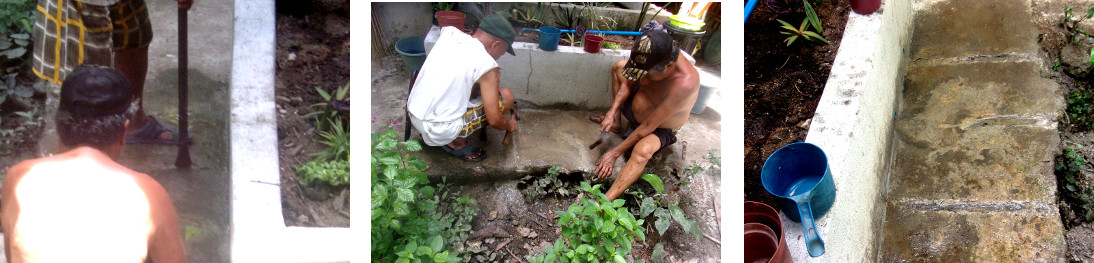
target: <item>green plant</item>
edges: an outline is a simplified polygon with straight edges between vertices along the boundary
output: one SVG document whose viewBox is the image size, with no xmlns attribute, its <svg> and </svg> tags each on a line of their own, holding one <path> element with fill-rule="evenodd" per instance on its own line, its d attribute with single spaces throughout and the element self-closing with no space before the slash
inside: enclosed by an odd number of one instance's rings
<svg viewBox="0 0 1094 263">
<path fill-rule="evenodd" d="M 1082 171 L 1087 164 L 1085 157 L 1075 150 L 1074 145 L 1068 145 L 1064 147 L 1062 154 L 1056 157 L 1055 174 L 1059 183 L 1059 187 L 1064 197 L 1069 200 L 1072 205 L 1072 209 L 1080 215 L 1085 222 L 1094 221 L 1094 198 L 1089 194 L 1094 188 L 1084 179 Z"/>
<path fill-rule="evenodd" d="M 584 25 L 585 21 L 582 14 L 585 10 L 585 6 L 579 11 L 577 5 L 573 5 L 568 9 L 559 4 L 555 9 L 551 9 L 556 18 L 555 23 L 560 29 L 576 29 L 580 26 Z M 566 34 L 566 39 L 571 46 L 575 46 L 577 43 L 576 34 Z"/>
<path fill-rule="evenodd" d="M 315 118 L 316 124 L 318 130 L 328 130 L 327 123 L 322 121 L 322 118 L 342 120 L 348 125 L 349 118 L 348 116 L 350 103 L 349 92 L 350 85 L 348 81 L 346 84 L 334 90 L 332 94 L 319 87 L 315 88 L 317 92 L 324 101 L 311 105 L 315 110 L 302 116 L 304 118 Z M 346 112 L 345 116 L 340 112 Z"/>
<path fill-rule="evenodd" d="M 1065 7 L 1064 15 L 1061 18 L 1061 24 L 1069 35 L 1069 36 L 1066 40 L 1067 43 L 1072 43 L 1079 42 L 1084 37 L 1094 37 L 1091 33 L 1084 30 L 1079 25 L 1081 22 L 1087 19 L 1094 18 L 1094 7 L 1090 7 L 1087 11 L 1085 15 L 1080 15 L 1076 18 L 1072 7 Z"/>
<path fill-rule="evenodd" d="M 16 80 L 16 73 L 12 73 L 4 76 L 3 81 L 0 81 L 0 105 L 10 102 L 20 109 L 30 109 L 34 107 L 30 103 L 30 99 L 33 97 L 35 92 L 33 88 L 23 85 L 18 84 Z"/>
<path fill-rule="evenodd" d="M 449 11 L 453 9 L 456 3 L 452 2 L 436 2 L 438 3 L 433 3 L 431 6 L 434 11 Z"/>
<path fill-rule="evenodd" d="M 634 239 L 645 240 L 643 220 L 637 219 L 623 207 L 625 202 L 622 198 L 610 202 L 600 189 L 602 185 L 591 186 L 586 182 L 582 182 L 581 187 L 584 192 L 592 196 L 588 200 L 582 193 L 578 203 L 572 204 L 566 211 L 555 211 L 559 216 L 558 224 L 561 228 L 561 235 L 552 246 L 544 248 L 544 254 L 527 256 L 528 262 L 606 262 L 610 260 L 621 263 L 626 261 L 624 257 L 630 253 Z"/>
<path fill-rule="evenodd" d="M 543 21 L 546 9 L 544 7 L 543 2 L 537 2 L 536 6 L 534 11 L 527 9 L 523 10 L 515 9 L 512 10 L 513 20 L 522 23 L 526 24 L 527 26 L 537 28 L 545 24 Z"/>
<path fill-rule="evenodd" d="M 13 1 L 6 1 L 0 0 L 0 75 L 22 72 L 29 66 L 29 53 L 31 38 L 30 34 L 33 30 L 33 12 L 36 6 L 36 2 L 27 0 Z"/>
<path fill-rule="evenodd" d="M 308 162 L 296 170 L 301 179 L 300 182 L 306 186 L 312 186 L 318 183 L 324 183 L 333 186 L 349 185 L 350 181 L 350 166 L 348 160 L 340 160 L 326 161 L 317 159 Z"/>
<path fill-rule="evenodd" d="M 442 195 L 436 196 L 437 189 L 429 185 L 425 170 L 428 166 L 420 159 L 410 156 L 409 152 L 420 151 L 423 147 L 416 141 L 398 141 L 396 131 L 389 129 L 385 131 L 372 134 L 371 177 L 371 259 L 375 262 L 462 262 L 460 251 L 453 249 L 453 244 L 459 244 L 465 240 L 470 229 L 470 218 L 475 212 L 475 200 L 467 197 L 455 197 L 456 202 L 450 202 L 455 195 L 448 194 L 443 182 L 440 186 Z M 446 214 L 442 211 L 446 207 L 438 207 L 442 203 L 448 206 Z"/>
<path fill-rule="evenodd" d="M 329 147 L 325 150 L 315 154 L 316 160 L 326 161 L 331 160 L 349 160 L 350 150 L 350 133 L 346 130 L 341 120 L 336 119 L 332 120 L 327 118 L 331 130 L 327 131 L 320 131 L 319 134 L 323 139 L 321 143 Z"/>
<path fill-rule="evenodd" d="M 790 24 L 780 19 L 775 19 L 782 24 L 783 31 L 779 33 L 790 36 L 783 41 L 786 42 L 789 47 L 794 41 L 800 37 L 807 40 L 819 43 L 831 44 L 824 37 L 819 34 L 824 32 L 819 18 L 809 2 L 807 1 L 803 1 L 807 16 L 802 22 L 800 26 L 796 28 Z M 811 31 L 806 28 L 810 25 L 817 31 L 815 32 Z"/>
<path fill-rule="evenodd" d="M 664 202 L 664 188 L 663 183 L 657 175 L 651 174 L 644 174 L 639 177 L 654 187 L 655 192 L 652 196 L 638 190 L 634 190 L 629 193 L 639 200 L 639 204 L 637 214 L 641 218 L 653 220 L 655 229 L 659 235 L 663 235 L 673 221 L 677 222 L 686 232 L 694 236 L 698 241 L 702 235 L 697 223 L 687 218 L 680 207 L 676 204 L 671 204 Z M 650 218 L 651 214 L 655 219 Z"/>
<path fill-rule="evenodd" d="M 613 42 L 612 42 L 605 41 L 601 43 L 601 47 L 605 49 L 622 49 L 621 45 Z"/>
<path fill-rule="evenodd" d="M 1068 95 L 1066 113 L 1066 122 L 1079 131 L 1089 131 L 1094 129 L 1094 92 L 1087 90 L 1077 90 L 1072 92 Z"/>
<path fill-rule="evenodd" d="M 697 163 L 690 164 L 685 166 L 685 177 L 681 181 L 680 185 L 686 185 L 690 183 L 692 176 L 702 173 L 705 173 L 713 175 L 720 175 L 720 166 L 721 160 L 717 149 L 712 149 L 703 155 L 703 159 L 707 160 L 708 164 L 704 165 Z"/>
</svg>

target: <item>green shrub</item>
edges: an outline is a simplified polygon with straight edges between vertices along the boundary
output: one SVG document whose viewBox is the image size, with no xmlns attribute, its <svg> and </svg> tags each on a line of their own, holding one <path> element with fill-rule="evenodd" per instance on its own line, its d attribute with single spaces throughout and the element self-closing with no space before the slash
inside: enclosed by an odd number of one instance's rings
<svg viewBox="0 0 1094 263">
<path fill-rule="evenodd" d="M 655 192 L 653 195 L 648 195 L 642 191 L 636 190 L 629 192 L 640 204 L 636 212 L 632 209 L 631 213 L 636 213 L 641 218 L 654 222 L 654 227 L 658 235 L 663 235 L 667 230 L 673 221 L 677 222 L 685 232 L 690 233 L 698 242 L 703 234 L 697 223 L 689 219 L 678 205 L 663 202 L 664 194 L 664 188 L 662 180 L 654 174 L 643 174 L 640 178 L 648 182 L 654 188 Z M 651 262 L 662 262 L 665 253 L 662 245 L 659 241 L 655 247 L 651 256 Z M 716 159 L 717 157 L 715 149 L 706 155 Z M 714 160 L 707 158 L 715 164 Z"/>
<path fill-rule="evenodd" d="M 601 185 L 591 186 L 586 182 L 582 182 L 581 187 L 583 191 L 591 195 L 593 199 L 587 199 L 583 196 L 579 197 L 579 203 L 572 204 L 566 211 L 555 211 L 559 216 L 558 224 L 562 227 L 561 237 L 556 240 L 553 245 L 544 249 L 544 254 L 528 256 L 529 262 L 607 262 L 611 260 L 618 262 L 625 262 L 624 256 L 630 253 L 635 239 L 645 240 L 643 220 L 637 219 L 623 207 L 625 202 L 622 198 L 610 202 L 600 189 Z"/>
<path fill-rule="evenodd" d="M 475 200 L 465 196 L 457 197 L 446 190 L 444 183 L 440 187 L 441 196 L 435 195 L 438 190 L 430 186 L 424 170 L 428 167 L 422 160 L 410 156 L 408 152 L 419 151 L 423 148 L 417 141 L 398 141 L 395 130 L 389 129 L 385 132 L 372 134 L 371 179 L 371 259 L 375 262 L 462 262 L 461 251 L 452 250 L 452 244 L 461 243 L 465 241 L 470 230 L 470 220 L 476 210 Z M 440 212 L 445 208 L 448 213 Z M 438 207 L 443 203 L 445 207 Z"/>
<path fill-rule="evenodd" d="M 1087 131 L 1094 130 L 1094 92 L 1090 91 L 1079 90 L 1070 93 L 1067 100 L 1068 104 L 1066 111 L 1067 122 L 1079 131 Z"/>
<path fill-rule="evenodd" d="M 1062 154 L 1056 157 L 1055 172 L 1061 192 L 1072 208 L 1085 222 L 1089 222 L 1094 221 L 1094 198 L 1089 193 L 1094 191 L 1089 183 L 1084 178 L 1082 172 L 1083 168 L 1087 165 L 1085 158 L 1070 145 L 1064 147 Z"/>
<path fill-rule="evenodd" d="M 323 139 L 321 143 L 329 147 L 325 150 L 315 154 L 316 160 L 349 160 L 350 150 L 350 133 L 346 131 L 341 120 L 335 119 L 328 119 L 329 127 L 332 129 L 328 131 L 320 131 L 319 134 Z"/>
<path fill-rule="evenodd" d="M 345 160 L 326 161 L 320 160 L 312 160 L 296 170 L 301 179 L 301 183 L 307 186 L 312 186 L 316 183 L 324 183 L 333 186 L 349 185 L 350 181 L 350 168 L 349 161 Z"/>
</svg>

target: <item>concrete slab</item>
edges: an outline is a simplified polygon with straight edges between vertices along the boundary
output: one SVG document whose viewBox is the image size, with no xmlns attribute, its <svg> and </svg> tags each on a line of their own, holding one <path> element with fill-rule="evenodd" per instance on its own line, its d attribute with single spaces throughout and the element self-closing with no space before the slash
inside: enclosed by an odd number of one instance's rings
<svg viewBox="0 0 1094 263">
<path fill-rule="evenodd" d="M 915 198 L 993 201 L 1031 201 L 1049 203 L 1055 202 L 1056 181 L 1053 172 L 1053 159 L 1058 141 L 1056 130 L 1042 127 L 992 125 L 964 128 L 898 123 L 894 165 L 889 184 L 889 198 Z"/>
<path fill-rule="evenodd" d="M 1005 116 L 1039 118 L 1051 123 L 1055 118 L 1056 111 L 1062 106 L 1062 99 L 1054 93 L 1060 88 L 1054 81 L 1039 76 L 1039 62 L 1026 61 L 1016 62 L 1006 61 L 999 62 L 967 63 L 911 66 L 907 68 L 904 88 L 903 107 L 898 115 L 900 120 L 920 121 L 934 123 L 955 124 L 965 126 L 981 123 L 987 118 Z"/>
<path fill-rule="evenodd" d="M 1054 209 L 1040 209 L 1036 212 L 986 210 L 984 211 L 950 210 L 930 205 L 915 207 L 919 204 L 890 203 L 887 209 L 884 237 L 880 262 L 1060 262 L 1066 250 L 1066 243 L 1062 233 L 1063 227 Z"/>
<path fill-rule="evenodd" d="M 927 7 L 918 9 L 914 22 L 914 33 L 908 49 L 913 60 L 955 57 L 966 57 L 982 55 L 995 55 L 1011 53 L 1035 53 L 1039 50 L 1036 44 L 1037 31 L 1031 19 L 1031 12 L 1029 0 L 1011 0 L 991 1 L 969 0 L 950 0 L 946 1 L 924 1 L 932 3 Z"/>
</svg>

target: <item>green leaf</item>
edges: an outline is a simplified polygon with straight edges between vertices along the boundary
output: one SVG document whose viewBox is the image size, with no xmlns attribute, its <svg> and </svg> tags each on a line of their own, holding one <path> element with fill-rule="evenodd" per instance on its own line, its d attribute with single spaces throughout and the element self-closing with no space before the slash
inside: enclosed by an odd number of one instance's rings
<svg viewBox="0 0 1094 263">
<path fill-rule="evenodd" d="M 410 213 L 409 208 L 406 203 L 399 202 L 395 202 L 392 206 L 392 210 L 398 215 L 403 216 L 401 215 L 406 215 Z"/>
<path fill-rule="evenodd" d="M 416 248 L 415 254 L 424 256 L 428 257 L 433 255 L 435 251 L 431 248 L 426 246 L 420 246 Z"/>
<path fill-rule="evenodd" d="M 29 40 L 30 38 L 30 34 L 25 33 L 21 33 L 19 34 L 13 34 L 9 36 L 13 39 Z"/>
<path fill-rule="evenodd" d="M 1092 48 L 1090 52 L 1089 59 L 1090 57 L 1090 62 L 1091 66 L 1094 66 L 1094 48 Z"/>
<path fill-rule="evenodd" d="M 784 26 L 781 27 L 792 31 L 797 32 L 797 28 L 788 23 L 780 19 L 775 19 Z"/>
<path fill-rule="evenodd" d="M 823 27 L 822 29 L 821 23 L 817 14 L 808 0 L 803 0 L 805 9 L 807 16 L 806 18 L 809 23 L 813 25 L 817 32 L 823 32 Z"/>
<path fill-rule="evenodd" d="M 645 218 L 649 216 L 649 214 L 653 212 L 654 208 L 656 208 L 653 198 L 646 197 L 648 198 L 643 198 L 640 204 L 640 216 L 641 218 Z"/>
<path fill-rule="evenodd" d="M 667 210 L 663 209 L 657 209 L 654 213 L 655 217 L 657 217 L 657 220 L 655 220 L 654 225 L 659 235 L 663 235 L 668 228 L 671 222 L 671 216 L 669 215 Z"/>
<path fill-rule="evenodd" d="M 433 256 L 433 260 L 436 262 L 441 263 L 445 263 L 451 261 L 451 259 L 448 251 L 444 251 Z"/>
<path fill-rule="evenodd" d="M 397 188 L 396 191 L 397 196 L 397 200 L 401 201 L 402 202 L 411 202 L 415 200 L 413 191 L 409 189 L 403 188 Z"/>
<path fill-rule="evenodd" d="M 435 251 L 440 251 L 443 247 L 444 244 L 441 235 L 434 235 L 427 240 L 427 242 L 431 248 Z"/>
<path fill-rule="evenodd" d="M 663 182 L 657 175 L 653 174 L 643 174 L 639 177 L 651 184 L 658 194 L 663 193 L 664 191 L 664 187 Z"/>
<path fill-rule="evenodd" d="M 415 140 L 410 140 L 402 142 L 402 143 L 406 150 L 410 151 L 415 152 L 422 150 L 422 146 Z"/>
<path fill-rule="evenodd" d="M 787 42 L 787 46 L 789 46 L 800 36 L 795 35 L 794 36 L 788 37 L 788 38 L 783 41 L 785 41 Z"/>
<path fill-rule="evenodd" d="M 613 257 L 616 263 L 626 263 L 626 262 L 622 255 L 616 254 L 615 253 L 614 257 Z"/>
<path fill-rule="evenodd" d="M 665 251 L 662 243 L 658 242 L 655 246 L 651 254 L 651 261 L 656 263 L 657 262 L 663 262 L 665 255 Z"/>
<path fill-rule="evenodd" d="M 804 33 L 803 31 L 803 36 L 811 37 L 815 39 L 819 40 L 827 44 L 831 44 L 829 42 L 820 35 L 814 32 L 809 31 L 805 31 Z"/>
</svg>

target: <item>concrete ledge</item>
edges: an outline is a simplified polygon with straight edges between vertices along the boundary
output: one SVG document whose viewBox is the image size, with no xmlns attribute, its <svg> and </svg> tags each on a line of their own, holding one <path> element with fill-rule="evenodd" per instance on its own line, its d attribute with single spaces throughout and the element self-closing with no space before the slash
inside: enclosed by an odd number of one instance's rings
<svg viewBox="0 0 1094 263">
<path fill-rule="evenodd" d="M 891 0 L 885 1 L 879 12 L 866 16 L 851 12 L 834 65 L 811 124 L 806 141 L 818 145 L 826 152 L 836 186 L 836 200 L 832 209 L 816 221 L 821 238 L 825 241 L 826 254 L 812 259 L 807 253 L 800 224 L 783 217 L 787 243 L 795 262 L 871 262 L 877 259 L 882 220 L 885 212 L 883 195 L 889 172 L 894 115 L 902 85 L 903 47 L 908 46 L 912 16 L 911 0 Z"/>
<path fill-rule="evenodd" d="M 231 124 L 230 129 L 231 173 L 231 260 L 237 262 L 261 262 L 348 261 L 350 250 L 345 244 L 349 244 L 349 228 L 288 228 L 284 225 L 281 203 L 274 95 L 275 65 L 275 18 L 273 1 L 247 0 L 236 0 L 235 5 L 235 29 L 234 36 L 231 88 Z"/>
<path fill-rule="evenodd" d="M 582 47 L 559 46 L 556 51 L 546 51 L 539 49 L 538 44 L 518 42 L 513 45 L 516 56 L 504 55 L 497 61 L 503 71 L 500 85 L 509 87 L 518 101 L 542 108 L 555 108 L 567 110 L 607 110 L 611 105 L 610 87 L 611 83 L 610 69 L 615 62 L 629 58 L 631 50 L 603 49 L 596 54 L 586 53 Z"/>
</svg>

